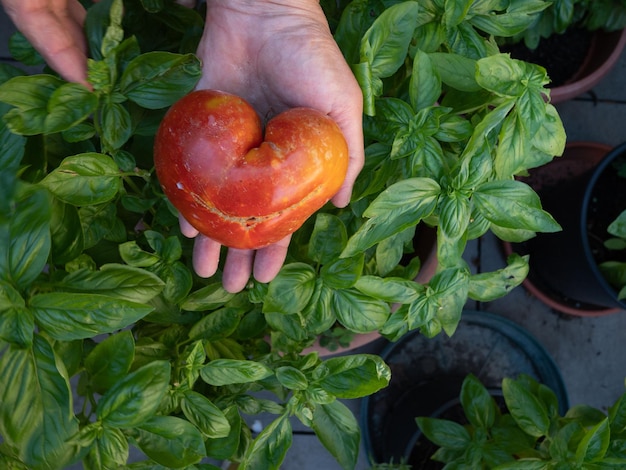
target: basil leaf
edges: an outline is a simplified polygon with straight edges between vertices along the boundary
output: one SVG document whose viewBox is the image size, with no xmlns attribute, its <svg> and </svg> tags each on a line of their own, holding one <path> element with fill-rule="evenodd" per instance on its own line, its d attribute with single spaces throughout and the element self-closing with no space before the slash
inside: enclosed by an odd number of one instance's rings
<svg viewBox="0 0 626 470">
<path fill-rule="evenodd" d="M 202 435 L 194 425 L 183 419 L 171 416 L 152 416 L 138 427 L 133 433 L 138 446 L 146 455 L 159 464 L 169 468 L 185 468 L 199 462 L 206 454 Z"/>
<path fill-rule="evenodd" d="M 51 244 L 51 262 L 60 265 L 62 265 L 74 259 L 82 253 L 84 248 L 84 236 L 78 211 L 76 207 L 65 203 L 56 198 L 53 198 L 52 205 L 52 211 L 50 223 Z"/>
<path fill-rule="evenodd" d="M 314 228 L 308 246 L 308 255 L 314 261 L 323 264 L 330 262 L 340 255 L 347 241 L 347 230 L 344 224 L 340 218 L 331 214 L 320 212 L 316 215 Z"/>
<path fill-rule="evenodd" d="M 281 385 L 290 390 L 306 390 L 309 385 L 308 381 L 304 373 L 294 367 L 288 366 L 281 366 L 276 371 L 276 375 L 277 379 Z"/>
<path fill-rule="evenodd" d="M 95 346 L 95 347 L 85 358 L 84 363 L 85 369 L 89 374 L 90 383 L 96 392 L 103 393 L 114 385 L 128 373 L 134 360 L 134 340 L 131 331 L 123 331 L 110 336 Z"/>
<path fill-rule="evenodd" d="M 210 385 L 219 386 L 246 383 L 262 380 L 273 375 L 272 370 L 268 367 L 261 363 L 249 360 L 225 359 L 217 359 L 210 362 L 201 369 L 200 373 L 203 380 Z"/>
<path fill-rule="evenodd" d="M 221 282 L 214 282 L 190 294 L 185 300 L 181 306 L 181 309 L 189 311 L 195 311 L 214 310 L 222 306 L 232 299 L 234 295 L 226 291 L 222 286 Z"/>
<path fill-rule="evenodd" d="M 31 44 L 22 33 L 18 31 L 11 35 L 8 42 L 9 51 L 12 57 L 17 61 L 25 65 L 32 66 L 38 66 L 44 64 L 45 62 L 43 58 Z"/>
<path fill-rule="evenodd" d="M 202 339 L 211 341 L 228 337 L 236 330 L 240 323 L 243 312 L 240 308 L 226 307 L 208 313 L 190 328 L 189 333 L 189 338 L 193 340 Z"/>
<path fill-rule="evenodd" d="M 123 468 L 127 463 L 129 455 L 129 444 L 126 435 L 119 429 L 106 426 L 102 426 L 91 446 L 89 452 L 85 458 L 86 468 Z"/>
<path fill-rule="evenodd" d="M 18 185 L 14 203 L 14 211 L 10 219 L 0 224 L 0 246 L 5 247 L 0 252 L 0 278 L 21 288 L 26 288 L 39 276 L 47 262 L 51 247 L 50 226 L 50 205 L 48 195 L 42 189 L 30 186 Z"/>
<path fill-rule="evenodd" d="M 267 426 L 263 430 L 251 444 L 239 465 L 239 470 L 278 470 L 280 467 L 288 450 L 292 443 L 292 428 L 289 418 L 286 414 L 279 417 Z"/>
<path fill-rule="evenodd" d="M 44 187 L 53 193 L 56 197 L 65 202 L 73 205 L 80 206 L 100 204 L 112 200 L 118 193 L 121 188 L 121 179 L 119 170 L 112 158 L 106 155 L 97 153 L 84 153 L 65 158 L 58 167 L 48 174 L 40 183 Z"/>
<path fill-rule="evenodd" d="M 4 444 L 16 449 L 22 462 L 29 468 L 47 468 L 51 461 L 60 467 L 68 466 L 73 457 L 69 443 L 71 437 L 78 432 L 78 423 L 73 414 L 70 385 L 64 369 L 60 369 L 52 347 L 42 335 L 35 335 L 31 348 L 24 349 L 11 347 L 5 349 L 0 359 L 0 406 L 0 434 L 3 438 Z"/>
<path fill-rule="evenodd" d="M 469 295 L 472 299 L 484 302 L 492 301 L 507 294 L 513 289 L 521 284 L 526 277 L 529 271 L 528 256 L 522 257 L 516 254 L 512 254 L 507 260 L 508 264 L 505 268 L 492 272 L 482 273 L 471 276 L 469 282 Z"/>
<path fill-rule="evenodd" d="M 389 7 L 381 13 L 364 35 L 361 41 L 360 54 L 361 61 L 370 63 L 373 77 L 384 78 L 393 75 L 404 62 L 408 51 L 409 44 L 416 26 L 419 12 L 419 6 L 417 2 L 407 1 Z"/>
<path fill-rule="evenodd" d="M 465 415 L 470 423 L 477 428 L 487 431 L 493 426 L 496 418 L 497 408 L 495 403 L 488 391 L 484 386 L 473 374 L 469 374 L 464 380 L 461 390 L 460 399 Z"/>
<path fill-rule="evenodd" d="M 23 135 L 35 135 L 44 133 L 46 127 L 45 122 L 48 115 L 48 102 L 55 91 L 64 84 L 62 80 L 51 75 L 32 75 L 15 77 L 0 85 L 0 100 L 15 107 L 7 113 L 4 118 L 7 125 L 12 132 Z"/>
<path fill-rule="evenodd" d="M 527 434 L 538 438 L 549 434 L 550 421 L 547 410 L 544 404 L 523 385 L 510 378 L 505 378 L 502 382 L 502 388 L 507 408 L 519 427 Z"/>
<path fill-rule="evenodd" d="M 347 289 L 354 286 L 361 274 L 364 266 L 364 254 L 362 254 L 349 258 L 341 258 L 334 261 L 323 266 L 320 274 L 324 283 L 333 288 L 338 289 Z"/>
<path fill-rule="evenodd" d="M 609 419 L 606 418 L 587 431 L 576 449 L 576 460 L 581 463 L 584 462 L 597 462 L 604 458 L 611 442 Z"/>
<path fill-rule="evenodd" d="M 96 94 L 92 92 L 82 85 L 74 83 L 65 83 L 53 92 L 47 104 L 47 109 L 48 113 L 45 119 L 43 133 L 50 134 L 68 130 L 79 124 L 89 117 L 96 109 L 98 105 L 98 98 Z"/>
<path fill-rule="evenodd" d="M 181 401 L 181 409 L 186 418 L 193 424 L 207 437 L 212 439 L 219 438 L 224 438 L 228 436 L 231 430 L 231 426 L 224 413 L 205 396 L 197 392 L 190 390 L 186 390 Z"/>
<path fill-rule="evenodd" d="M 380 194 L 370 205 L 364 214 L 369 220 L 349 239 L 348 243 L 341 256 L 349 257 L 363 251 L 390 236 L 417 224 L 421 220 L 433 213 L 441 189 L 438 183 L 432 179 L 415 177 L 396 183 Z"/>
<path fill-rule="evenodd" d="M 19 347 L 30 347 L 32 343 L 35 326 L 33 314 L 26 306 L 25 300 L 21 296 L 19 292 L 6 282 L 0 281 L 0 338 Z"/>
<path fill-rule="evenodd" d="M 481 214 L 493 224 L 507 228 L 518 228 L 538 232 L 555 232 L 560 230 L 559 224 L 553 219 L 551 215 L 541 209 L 541 203 L 536 193 L 527 184 L 514 180 L 503 180 L 484 183 L 477 188 L 473 196 L 473 201 Z"/>
<path fill-rule="evenodd" d="M 220 460 L 229 458 L 234 455 L 239 447 L 242 436 L 242 427 L 243 421 L 236 405 L 232 405 L 224 410 L 224 414 L 230 427 L 230 430 L 227 436 L 222 438 L 213 438 L 205 440 L 205 445 L 207 456 Z"/>
<path fill-rule="evenodd" d="M 121 264 L 106 264 L 101 267 L 98 272 L 83 268 L 68 274 L 58 285 L 61 289 L 76 292 L 94 293 L 138 303 L 147 303 L 163 290 L 164 283 L 155 275 L 145 270 Z"/>
<path fill-rule="evenodd" d="M 471 443 L 471 438 L 468 431 L 461 425 L 455 422 L 436 418 L 424 417 L 418 417 L 416 420 L 418 426 L 422 432 L 430 441 L 443 448 L 461 451 L 465 450 Z"/>
<path fill-rule="evenodd" d="M 167 390 L 169 385 L 171 368 L 169 362 L 157 360 L 143 366 L 120 380 L 102 396 L 97 405 L 96 412 L 97 418 L 106 425 L 115 427 L 126 428 L 137 426 L 144 423 L 156 413 Z"/>
<path fill-rule="evenodd" d="M 53 292 L 34 295 L 31 299 L 30 306 L 37 322 L 52 338 L 62 341 L 89 338 L 100 334 L 109 333 L 128 326 L 142 318 L 153 310 L 150 306 L 98 294 Z"/>
<path fill-rule="evenodd" d="M 414 302 L 423 293 L 424 287 L 420 284 L 410 280 L 398 278 L 382 278 L 375 276 L 361 276 L 354 287 L 370 297 L 379 299 L 388 302 L 395 302 L 407 304 Z"/>
<path fill-rule="evenodd" d="M 316 274 L 314 268 L 310 265 L 303 263 L 292 263 L 284 266 L 274 280 L 269 283 L 269 288 L 264 300 L 263 309 L 264 314 L 270 312 L 288 314 L 299 313 L 306 307 L 315 289 L 315 282 Z"/>
<path fill-rule="evenodd" d="M 475 75 L 476 71 L 476 61 L 460 55 L 451 53 L 440 53 L 436 52 L 428 55 L 439 73 L 442 81 L 447 85 L 460 91 L 470 92 L 476 92 L 483 89 L 476 81 Z"/>
<path fill-rule="evenodd" d="M 391 375 L 390 369 L 379 356 L 367 354 L 360 354 L 331 358 L 326 360 L 315 369 L 314 373 L 319 379 L 317 383 L 326 391 L 334 395 L 338 398 L 350 399 L 363 397 L 374 393 L 388 385 Z"/>
<path fill-rule="evenodd" d="M 368 296 L 355 289 L 342 289 L 333 291 L 332 306 L 339 322 L 348 329 L 357 333 L 367 333 L 380 329 L 386 321 L 390 312 L 390 306 L 385 302 Z"/>
<path fill-rule="evenodd" d="M 354 416 L 348 407 L 339 401 L 335 400 L 327 404 L 320 404 L 315 407 L 311 426 L 320 441 L 324 446 L 335 458 L 343 468 L 355 468 L 358 457 L 360 438 L 360 429 Z"/>
<path fill-rule="evenodd" d="M 145 108 L 152 109 L 164 108 L 171 105 L 193 89 L 201 76 L 201 64 L 198 58 L 191 54 L 184 55 L 165 52 L 150 52 L 141 55 L 131 61 L 120 78 L 120 89 L 122 94 L 132 101 Z"/>
<path fill-rule="evenodd" d="M 413 65 L 413 70 L 411 76 L 409 87 L 409 91 L 411 103 L 414 110 L 418 111 L 424 108 L 435 105 L 441 94 L 442 90 L 441 80 L 437 69 L 431 60 L 429 55 L 419 50 L 415 54 Z"/>
<path fill-rule="evenodd" d="M 20 164 L 24 154 L 26 142 L 25 138 L 10 131 L 3 117 L 5 105 L 0 104 L 0 142 L 2 142 L 2 146 L 0 146 L 0 187 L 3 189 L 0 192 L 0 223 L 7 221 L 12 209 L 12 203 L 18 183 L 19 179 L 17 175 Z M 2 72 L 0 69 L 0 76 Z"/>
<path fill-rule="evenodd" d="M 109 102 L 105 102 L 100 109 L 101 117 L 101 123 L 102 131 L 101 136 L 105 146 L 109 152 L 119 149 L 126 143 L 131 136 L 132 132 L 132 120 L 129 112 L 123 103 Z"/>
</svg>

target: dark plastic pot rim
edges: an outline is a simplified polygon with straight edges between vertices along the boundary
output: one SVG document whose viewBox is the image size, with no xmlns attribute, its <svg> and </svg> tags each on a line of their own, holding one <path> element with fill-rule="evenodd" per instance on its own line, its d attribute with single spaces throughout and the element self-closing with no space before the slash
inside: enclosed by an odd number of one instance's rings
<svg viewBox="0 0 626 470">
<path fill-rule="evenodd" d="M 605 156 L 594 170 L 588 183 L 585 189 L 581 214 L 579 229 L 583 242 L 583 248 L 585 257 L 594 276 L 605 291 L 615 299 L 616 303 L 620 305 L 623 309 L 626 309 L 626 303 L 617 299 L 617 291 L 609 283 L 601 272 L 593 255 L 586 229 L 588 221 L 590 203 L 591 203 L 596 184 L 603 173 L 613 162 L 618 157 L 626 153 L 626 141 L 614 148 Z"/>
</svg>

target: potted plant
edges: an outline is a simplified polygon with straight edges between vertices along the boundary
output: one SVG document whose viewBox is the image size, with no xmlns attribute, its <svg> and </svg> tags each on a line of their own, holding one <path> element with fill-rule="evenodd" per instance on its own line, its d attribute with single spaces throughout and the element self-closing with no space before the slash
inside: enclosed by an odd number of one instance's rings
<svg viewBox="0 0 626 470">
<path fill-rule="evenodd" d="M 559 103 L 573 98 L 590 90 L 606 76 L 618 60 L 626 44 L 626 3 L 622 1 L 604 0 L 597 1 L 585 0 L 558 0 L 551 2 L 545 2 L 546 7 L 536 18 L 532 25 L 512 38 L 499 38 L 500 44 L 515 57 L 544 66 L 552 79 L 550 98 L 552 103 Z"/>
<path fill-rule="evenodd" d="M 582 316 L 592 316 L 620 312 L 626 305 L 624 301 L 624 254 L 620 240 L 624 232 L 621 222 L 625 204 L 624 181 L 625 169 L 624 145 L 613 148 L 594 142 L 573 142 L 568 144 L 563 159 L 531 172 L 527 180 L 541 195 L 545 203 L 563 226 L 563 231 L 553 236 L 542 234 L 527 242 L 504 246 L 507 252 L 513 251 L 531 255 L 531 267 L 526 286 L 542 300 L 561 312 Z"/>
<path fill-rule="evenodd" d="M 427 464 L 433 449 L 423 449 L 428 446 L 428 441 L 417 439 L 419 432 L 415 422 L 415 416 L 441 416 L 442 412 L 453 413 L 458 407 L 458 398 L 465 377 L 469 374 L 479 377 L 488 389 L 496 394 L 504 377 L 516 377 L 521 374 L 531 377 L 553 390 L 561 404 L 561 412 L 566 413 L 568 402 L 568 396 L 559 371 L 551 357 L 536 339 L 523 328 L 500 315 L 479 311 L 465 310 L 459 328 L 453 337 L 449 338 L 442 335 L 430 340 L 414 331 L 383 349 L 381 356 L 391 368 L 392 378 L 388 387 L 362 400 L 361 419 L 365 447 L 372 462 L 398 461 L 403 459 L 417 469 Z"/>
<path fill-rule="evenodd" d="M 417 417 L 417 423 L 422 433 L 440 448 L 433 454 L 432 459 L 446 464 L 446 468 L 456 464 L 469 465 L 473 468 L 497 469 L 590 468 L 618 468 L 626 465 L 626 455 L 623 448 L 626 426 L 623 415 L 626 408 L 626 394 L 622 395 L 609 409 L 608 415 L 601 411 L 585 405 L 578 405 L 571 408 L 564 414 L 559 413 L 558 399 L 552 390 L 527 376 L 502 379 L 503 401 L 498 404 L 485 386 L 474 375 L 468 375 L 463 382 L 460 398 L 463 413 L 457 421 L 436 417 Z"/>
<path fill-rule="evenodd" d="M 451 2 L 393 2 L 384 9 L 379 2 L 322 2 L 336 37 L 364 90 L 366 110 L 367 161 L 348 208 L 324 207 L 293 236 L 286 265 L 270 284 L 252 283 L 238 295 L 223 290 L 219 274 L 207 280 L 195 277 L 190 266 L 190 242 L 180 235 L 175 212 L 164 196 L 153 171 L 152 148 L 154 133 L 167 107 L 193 88 L 201 71 L 193 52 L 203 25 L 200 14 L 172 3 L 105 0 L 89 7 L 86 24 L 91 55 L 89 74 L 93 91 L 48 73 L 28 76 L 14 66 L 0 65 L 0 180 L 0 347 L 0 460 L 8 466 L 61 467 L 82 459 L 87 466 L 115 468 L 126 465 L 131 445 L 145 453 L 144 466 L 193 466 L 206 457 L 239 461 L 241 468 L 278 468 L 291 442 L 291 417 L 309 425 L 344 469 L 355 466 L 360 432 L 356 420 L 340 400 L 366 396 L 387 385 L 390 370 L 378 356 L 359 354 L 328 358 L 303 351 L 334 324 L 356 333 L 379 332 L 395 340 L 411 329 L 429 336 L 455 332 L 467 297 L 484 301 L 504 295 L 521 282 L 528 270 L 527 258 L 515 255 L 499 271 L 474 275 L 462 256 L 466 242 L 491 230 L 507 240 L 522 240 L 537 232 L 559 229 L 531 187 L 512 178 L 561 154 L 566 137 L 556 109 L 542 99 L 548 79 L 542 68 L 507 57 L 483 32 L 511 27 L 511 35 L 529 25 L 534 11 L 521 15 L 512 7 L 500 10 L 500 1 L 457 10 Z M 407 261 L 415 231 L 427 225 L 437 229 L 437 271 L 426 284 L 416 281 L 421 259 Z M 277 418 L 254 439 L 243 416 L 270 411 Z M 28 58 L 34 51 L 21 39 L 12 48 Z M 259 398 L 258 391 L 270 391 L 276 399 Z"/>
</svg>

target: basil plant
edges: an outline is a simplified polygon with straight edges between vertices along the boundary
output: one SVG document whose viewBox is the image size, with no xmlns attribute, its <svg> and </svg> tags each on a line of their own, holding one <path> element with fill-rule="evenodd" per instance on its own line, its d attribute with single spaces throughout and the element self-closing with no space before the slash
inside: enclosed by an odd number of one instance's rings
<svg viewBox="0 0 626 470">
<path fill-rule="evenodd" d="M 89 51 L 88 76 L 92 88 L 66 82 L 49 70 L 23 36 L 14 34 L 9 45 L 17 64 L 42 67 L 44 73 L 29 75 L 19 66 L 0 64 L 0 378 L 0 468 L 59 469 L 81 461 L 86 469 L 127 467 L 132 447 L 142 456 L 130 468 L 213 468 L 221 460 L 237 461 L 242 469 L 278 469 L 291 444 L 294 419 L 309 427 L 344 469 L 356 466 L 360 435 L 357 422 L 344 401 L 370 395 L 388 384 L 391 371 L 377 355 L 355 354 L 327 357 L 307 348 L 336 327 L 352 334 L 378 332 L 392 340 L 415 328 L 429 336 L 454 332 L 467 298 L 487 301 L 504 295 L 523 281 L 528 269 L 528 259 L 514 255 L 496 272 L 473 274 L 462 255 L 467 242 L 491 231 L 503 239 L 516 241 L 559 228 L 530 188 L 514 178 L 562 153 L 565 137 L 560 118 L 549 101 L 545 69 L 501 55 L 492 37 L 522 32 L 541 10 L 543 1 L 325 1 L 321 2 L 336 39 L 362 87 L 365 100 L 366 167 L 358 179 L 351 204 L 345 208 L 324 207 L 293 235 L 286 264 L 269 285 L 251 281 L 245 290 L 235 295 L 223 290 L 220 272 L 208 280 L 197 277 L 191 267 L 191 241 L 181 235 L 175 210 L 165 198 L 154 173 L 152 150 L 155 131 L 168 107 L 195 87 L 202 71 L 195 51 L 203 29 L 202 6 L 190 10 L 172 1 L 104 0 L 89 5 L 85 27 Z M 437 232 L 438 272 L 424 285 L 415 280 L 422 261 L 414 255 L 413 238 L 427 227 Z M 260 433 L 253 433 L 247 423 L 261 412 L 274 417 Z"/>
</svg>

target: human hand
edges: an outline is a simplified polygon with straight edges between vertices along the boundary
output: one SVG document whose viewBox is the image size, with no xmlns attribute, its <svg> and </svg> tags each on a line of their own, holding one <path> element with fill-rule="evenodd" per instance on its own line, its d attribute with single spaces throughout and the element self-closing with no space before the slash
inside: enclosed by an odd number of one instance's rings
<svg viewBox="0 0 626 470">
<path fill-rule="evenodd" d="M 212 88 L 236 94 L 249 101 L 261 116 L 266 119 L 289 108 L 301 106 L 315 108 L 331 116 L 340 127 L 347 141 L 350 157 L 350 162 L 344 184 L 331 201 L 341 208 L 349 203 L 352 188 L 364 161 L 362 125 L 362 93 L 332 36 L 324 14 L 317 0 L 208 0 L 206 27 L 197 53 L 203 62 L 203 74 L 197 89 Z M 226 290 L 236 292 L 244 288 L 251 274 L 260 282 L 268 282 L 275 277 L 285 260 L 289 242 L 289 238 L 256 251 L 229 249 L 224 267 L 223 284 Z M 221 247 L 218 243 L 198 233 L 190 224 L 181 219 L 181 231 L 187 236 L 196 238 L 194 249 L 194 267 L 199 276 L 208 277 L 216 273 Z"/>
<path fill-rule="evenodd" d="M 17 27 L 43 57 L 49 66 L 59 73 L 64 79 L 88 86 L 87 79 L 87 46 L 83 26 L 86 15 L 86 11 L 78 0 L 0 0 L 8 15 Z"/>
</svg>

